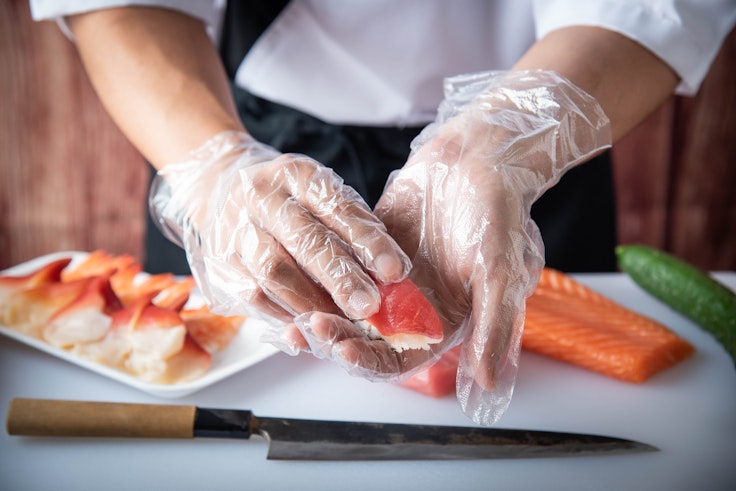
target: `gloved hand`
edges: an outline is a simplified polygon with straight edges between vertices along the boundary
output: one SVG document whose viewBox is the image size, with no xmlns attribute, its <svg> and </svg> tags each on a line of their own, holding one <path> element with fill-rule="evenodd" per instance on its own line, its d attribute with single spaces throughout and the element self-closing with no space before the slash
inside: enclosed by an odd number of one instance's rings
<svg viewBox="0 0 736 491">
<path fill-rule="evenodd" d="M 405 167 L 393 175 L 375 211 L 413 262 L 410 277 L 420 286 L 430 290 L 429 295 L 444 322 L 445 341 L 428 352 L 422 350 L 394 353 L 386 343 L 362 337 L 353 324 L 333 314 L 319 313 L 300 316 L 296 322 L 316 355 L 334 359 L 351 373 L 371 379 L 402 380 L 428 364 L 457 343 L 463 344 L 457 379 L 457 397 L 465 413 L 478 424 L 490 425 L 498 419 L 509 404 L 516 376 L 527 296 L 533 292 L 544 264 L 544 248 L 538 229 L 530 217 L 531 205 L 569 169 L 611 145 L 609 121 L 594 99 L 553 72 L 530 71 L 522 72 L 489 72 L 456 77 L 446 80 L 446 97 L 435 120 L 413 142 L 411 155 Z"/>
<path fill-rule="evenodd" d="M 211 309 L 224 315 L 252 313 L 252 307 L 288 324 L 296 314 L 311 311 L 345 313 L 352 318 L 363 318 L 377 311 L 381 301 L 374 281 L 397 281 L 405 277 L 410 268 L 410 262 L 363 200 L 330 169 L 303 155 L 283 154 L 242 132 L 224 132 L 214 137 L 194 152 L 189 160 L 164 166 L 157 174 L 150 191 L 150 210 L 156 222 L 168 238 L 184 248 L 195 279 Z M 298 349 L 303 340 L 296 331 L 295 347 L 283 346 L 290 350 Z"/>
</svg>

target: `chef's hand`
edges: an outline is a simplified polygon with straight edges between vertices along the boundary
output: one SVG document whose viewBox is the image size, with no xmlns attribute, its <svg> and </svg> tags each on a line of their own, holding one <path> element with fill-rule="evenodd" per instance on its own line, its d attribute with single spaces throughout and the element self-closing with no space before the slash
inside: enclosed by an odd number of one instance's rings
<svg viewBox="0 0 736 491">
<path fill-rule="evenodd" d="M 380 300 L 375 281 L 397 281 L 405 277 L 410 268 L 410 262 L 363 200 L 330 169 L 303 155 L 283 154 L 242 132 L 226 132 L 215 136 L 194 152 L 189 160 L 164 166 L 157 174 L 150 192 L 150 208 L 156 222 L 169 239 L 184 247 L 193 274 L 208 304 L 215 312 L 230 315 L 252 312 L 251 306 L 283 322 L 285 330 L 295 315 L 310 311 L 340 313 L 358 319 L 378 311 Z M 297 331 L 290 343 L 304 343 Z"/>
<path fill-rule="evenodd" d="M 611 145 L 608 119 L 593 98 L 552 72 L 534 71 L 526 72 L 484 73 L 448 79 L 445 98 L 436 122 L 425 129 L 413 143 L 412 153 L 405 167 L 393 175 L 375 211 L 414 264 L 410 276 L 419 286 L 432 290 L 429 296 L 443 320 L 446 340 L 429 351 L 417 350 L 396 353 L 385 343 L 361 337 L 352 324 L 336 316 L 322 313 L 296 319 L 316 353 L 337 361 L 354 374 L 373 379 L 401 380 L 412 374 L 460 342 L 463 346 L 457 377 L 457 397 L 467 415 L 477 423 L 490 425 L 500 417 L 509 403 L 516 375 L 527 296 L 533 292 L 544 264 L 544 250 L 538 229 L 530 217 L 531 204 L 569 169 Z"/>
</svg>

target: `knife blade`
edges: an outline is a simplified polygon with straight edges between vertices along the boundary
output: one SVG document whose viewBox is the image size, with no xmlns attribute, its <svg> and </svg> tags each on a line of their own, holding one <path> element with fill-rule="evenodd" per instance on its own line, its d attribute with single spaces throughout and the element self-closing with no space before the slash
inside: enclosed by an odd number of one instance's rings
<svg viewBox="0 0 736 491">
<path fill-rule="evenodd" d="M 656 447 L 636 441 L 600 435 L 533 430 L 448 426 L 296 419 L 257 416 L 248 410 L 218 409 L 184 405 L 165 405 L 15 398 L 9 405 L 6 424 L 8 434 L 22 436 L 165 438 L 193 438 L 198 437 L 247 439 L 256 434 L 268 442 L 267 458 L 274 460 L 419 460 L 496 459 L 551 457 L 563 457 L 657 451 Z"/>
</svg>

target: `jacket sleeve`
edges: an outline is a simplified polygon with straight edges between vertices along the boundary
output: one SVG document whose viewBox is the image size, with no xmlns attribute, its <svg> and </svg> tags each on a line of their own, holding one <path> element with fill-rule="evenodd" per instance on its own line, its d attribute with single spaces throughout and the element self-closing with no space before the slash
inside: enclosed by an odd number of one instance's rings
<svg viewBox="0 0 736 491">
<path fill-rule="evenodd" d="M 677 73 L 681 80 L 676 93 L 683 95 L 692 95 L 697 92 L 722 44 L 736 22 L 736 3 L 732 0 L 534 0 L 534 12 L 537 38 L 541 38 L 551 31 L 569 26 L 580 25 L 596 26 L 614 31 L 633 39 L 657 55 Z"/>
<path fill-rule="evenodd" d="M 37 21 L 49 20 L 56 21 L 66 36 L 73 40 L 73 37 L 64 20 L 65 16 L 107 8 L 130 6 L 142 6 L 168 8 L 188 14 L 203 21 L 211 39 L 218 40 L 220 32 L 225 8 L 226 0 L 30 0 L 30 6 L 32 18 Z"/>
</svg>

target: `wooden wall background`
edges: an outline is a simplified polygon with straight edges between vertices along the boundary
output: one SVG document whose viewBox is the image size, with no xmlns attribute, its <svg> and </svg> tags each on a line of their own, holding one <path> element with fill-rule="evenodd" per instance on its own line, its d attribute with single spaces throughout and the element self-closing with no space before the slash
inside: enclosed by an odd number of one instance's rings
<svg viewBox="0 0 736 491">
<path fill-rule="evenodd" d="M 76 51 L 53 23 L 33 23 L 25 0 L 0 1 L 0 270 L 45 253 L 63 250 L 91 250 L 102 248 L 114 253 L 130 253 L 141 259 L 148 171 L 144 161 L 114 125 L 101 106 L 83 72 Z M 731 34 L 701 90 L 695 98 L 674 97 L 614 148 L 619 214 L 619 243 L 641 242 L 667 250 L 703 268 L 713 270 L 736 270 L 736 55 L 736 34 Z"/>
</svg>

